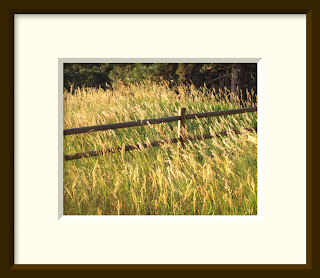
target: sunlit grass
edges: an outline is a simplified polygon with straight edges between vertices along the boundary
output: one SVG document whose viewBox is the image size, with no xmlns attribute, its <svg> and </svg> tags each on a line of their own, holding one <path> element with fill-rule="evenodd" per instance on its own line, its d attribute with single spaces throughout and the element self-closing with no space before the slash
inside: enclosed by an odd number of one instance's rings
<svg viewBox="0 0 320 278">
<path fill-rule="evenodd" d="M 257 214 L 257 133 L 244 130 L 257 124 L 257 113 L 242 114 L 186 121 L 187 135 L 209 133 L 234 129 L 239 129 L 243 132 L 239 135 L 231 134 L 227 137 L 185 142 L 185 149 L 179 150 L 177 144 L 168 144 L 158 147 L 116 153 L 64 162 L 64 214 L 71 215 L 252 215 Z M 186 92 L 178 97 L 166 84 L 153 84 L 147 82 L 138 86 L 133 84 L 128 87 L 120 86 L 116 91 L 86 88 L 72 93 L 64 92 L 64 129 L 70 128 L 178 115 L 179 107 L 187 107 L 187 114 L 202 112 L 236 109 L 240 107 L 237 101 L 228 101 L 207 90 L 198 90 L 192 86 L 179 88 L 180 92 Z M 66 136 L 64 138 L 64 153 L 68 154 L 177 137 L 177 122 Z"/>
</svg>

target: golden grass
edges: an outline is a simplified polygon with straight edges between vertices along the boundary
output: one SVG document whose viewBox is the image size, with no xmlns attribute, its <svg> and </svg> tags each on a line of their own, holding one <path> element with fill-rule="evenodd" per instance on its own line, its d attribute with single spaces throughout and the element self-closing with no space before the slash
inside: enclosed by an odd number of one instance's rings
<svg viewBox="0 0 320 278">
<path fill-rule="evenodd" d="M 231 134 L 230 136 L 199 141 L 189 141 L 185 143 L 185 149 L 179 150 L 177 144 L 168 144 L 158 147 L 104 155 L 99 157 L 85 158 L 64 162 L 64 214 L 69 215 L 252 215 L 257 214 L 257 134 L 243 129 L 256 125 L 257 117 L 256 113 L 244 114 L 186 121 L 187 135 L 208 133 L 233 129 L 243 130 L 240 135 Z M 237 101 L 227 101 L 206 89 L 198 90 L 192 86 L 179 88 L 179 92 L 188 92 L 179 97 L 172 91 L 166 83 L 156 84 L 147 82 L 138 85 L 132 84 L 128 87 L 120 86 L 115 91 L 89 88 L 64 93 L 64 129 L 78 127 L 178 115 L 179 107 L 187 107 L 187 114 L 240 108 Z M 64 153 L 68 154 L 169 138 L 177 137 L 177 122 L 106 131 L 85 134 L 64 136 Z"/>
</svg>

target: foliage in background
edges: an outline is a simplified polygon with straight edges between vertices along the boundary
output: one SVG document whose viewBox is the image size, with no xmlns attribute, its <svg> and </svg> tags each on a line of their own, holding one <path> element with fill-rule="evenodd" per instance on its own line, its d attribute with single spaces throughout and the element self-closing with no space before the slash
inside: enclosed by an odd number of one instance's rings
<svg viewBox="0 0 320 278">
<path fill-rule="evenodd" d="M 64 63 L 64 86 L 69 92 L 71 87 L 75 88 L 92 87 L 107 89 L 115 88 L 119 85 L 127 85 L 133 83 L 140 83 L 144 81 L 149 80 L 156 82 L 164 81 L 168 81 L 171 88 L 181 85 L 188 85 L 193 84 L 196 88 L 205 87 L 212 89 L 232 89 L 232 83 L 236 83 L 234 76 L 235 69 L 240 72 L 239 79 L 241 84 L 240 86 L 243 91 L 256 91 L 256 86 L 257 68 L 256 64 L 238 64 L 216 63 L 124 63 L 98 63 L 94 64 L 78 63 Z M 236 65 L 241 65 L 241 67 L 236 68 Z"/>
<path fill-rule="evenodd" d="M 111 83 L 109 76 L 111 69 L 107 63 L 97 63 L 93 64 L 87 63 L 64 63 L 64 88 L 70 89 L 72 85 L 74 88 L 81 87 L 98 87 L 100 86 L 105 87 L 105 83 Z"/>
</svg>

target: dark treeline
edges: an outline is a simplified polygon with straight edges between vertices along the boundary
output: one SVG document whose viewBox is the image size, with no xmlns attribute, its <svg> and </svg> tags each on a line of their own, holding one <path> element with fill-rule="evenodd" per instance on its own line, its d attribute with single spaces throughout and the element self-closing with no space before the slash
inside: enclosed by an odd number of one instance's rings
<svg viewBox="0 0 320 278">
<path fill-rule="evenodd" d="M 257 84 L 257 63 L 238 63 L 234 64 L 228 63 L 129 63 L 94 63 L 64 63 L 64 88 L 69 91 L 72 85 L 74 88 L 81 87 L 100 87 L 104 89 L 111 89 L 117 85 L 121 84 L 126 85 L 130 83 L 138 83 L 146 80 L 150 80 L 156 82 L 167 81 L 169 85 L 173 89 L 182 84 L 187 85 L 193 84 L 196 88 L 205 87 L 209 89 L 213 89 L 229 90 L 237 94 L 249 92 L 256 96 Z"/>
</svg>

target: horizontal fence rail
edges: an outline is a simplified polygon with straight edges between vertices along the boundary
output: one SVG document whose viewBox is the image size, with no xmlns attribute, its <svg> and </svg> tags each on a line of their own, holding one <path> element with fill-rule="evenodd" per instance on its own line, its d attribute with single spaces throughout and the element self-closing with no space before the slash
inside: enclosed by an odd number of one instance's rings
<svg viewBox="0 0 320 278">
<path fill-rule="evenodd" d="M 238 109 L 232 110 L 217 111 L 211 112 L 207 112 L 192 114 L 188 114 L 186 115 L 186 119 L 190 119 L 205 118 L 213 117 L 218 116 L 232 115 L 236 114 L 240 114 L 250 112 L 255 112 L 257 111 L 257 107 L 251 107 L 249 108 Z"/>
<path fill-rule="evenodd" d="M 121 151 L 129 151 L 138 149 L 142 149 L 150 147 L 161 146 L 167 144 L 171 144 L 179 142 L 179 138 L 171 138 L 157 141 L 153 141 L 148 143 L 142 143 L 134 145 L 130 145 L 120 146 L 114 148 L 110 148 L 101 150 L 97 150 L 66 155 L 64 157 L 65 160 L 72 160 L 82 158 L 92 157 L 102 155 L 108 153 L 113 153 Z M 235 134 L 239 134 L 242 132 L 239 130 L 231 130 L 227 131 L 217 132 L 213 134 L 209 133 L 207 134 L 187 136 L 183 141 L 190 141 L 207 139 L 226 136 L 233 133 Z M 254 130 L 257 131 L 257 127 L 256 126 L 252 128 L 245 128 L 245 130 L 250 131 Z"/>
<path fill-rule="evenodd" d="M 76 128 L 66 129 L 64 131 L 64 136 L 69 135 L 85 133 L 101 131 L 117 129 L 132 127 L 150 125 L 177 121 L 181 120 L 181 116 L 172 116 L 168 117 L 153 119 L 149 119 L 133 121 L 129 122 L 115 123 L 103 125 L 92 126 Z M 250 112 L 256 112 L 258 107 L 252 107 L 248 108 L 220 111 L 191 114 L 187 114 L 184 119 L 208 118 L 208 117 L 221 116 L 238 114 Z"/>
<path fill-rule="evenodd" d="M 249 108 L 220 111 L 191 114 L 186 114 L 186 108 L 180 108 L 179 116 L 174 116 L 155 119 L 148 119 L 129 122 L 116 123 L 96 126 L 83 127 L 79 128 L 67 129 L 64 130 L 64 135 L 78 134 L 92 132 L 115 129 L 147 125 L 178 121 L 179 122 L 178 129 L 178 138 L 165 139 L 157 141 L 148 142 L 131 145 L 120 146 L 112 148 L 100 150 L 96 150 L 85 152 L 64 155 L 64 160 L 71 160 L 102 155 L 108 153 L 113 153 L 121 151 L 129 151 L 133 150 L 159 146 L 167 144 L 179 143 L 179 148 L 184 148 L 184 141 L 190 141 L 208 139 L 210 138 L 226 136 L 232 133 L 239 134 L 241 130 L 232 130 L 206 134 L 188 136 L 184 136 L 185 130 L 185 120 L 190 119 L 205 118 L 219 116 L 231 115 L 257 111 L 257 107 L 251 107 Z M 246 128 L 245 130 L 253 131 L 253 130 L 257 131 L 257 127 L 253 127 L 251 128 Z"/>
</svg>

